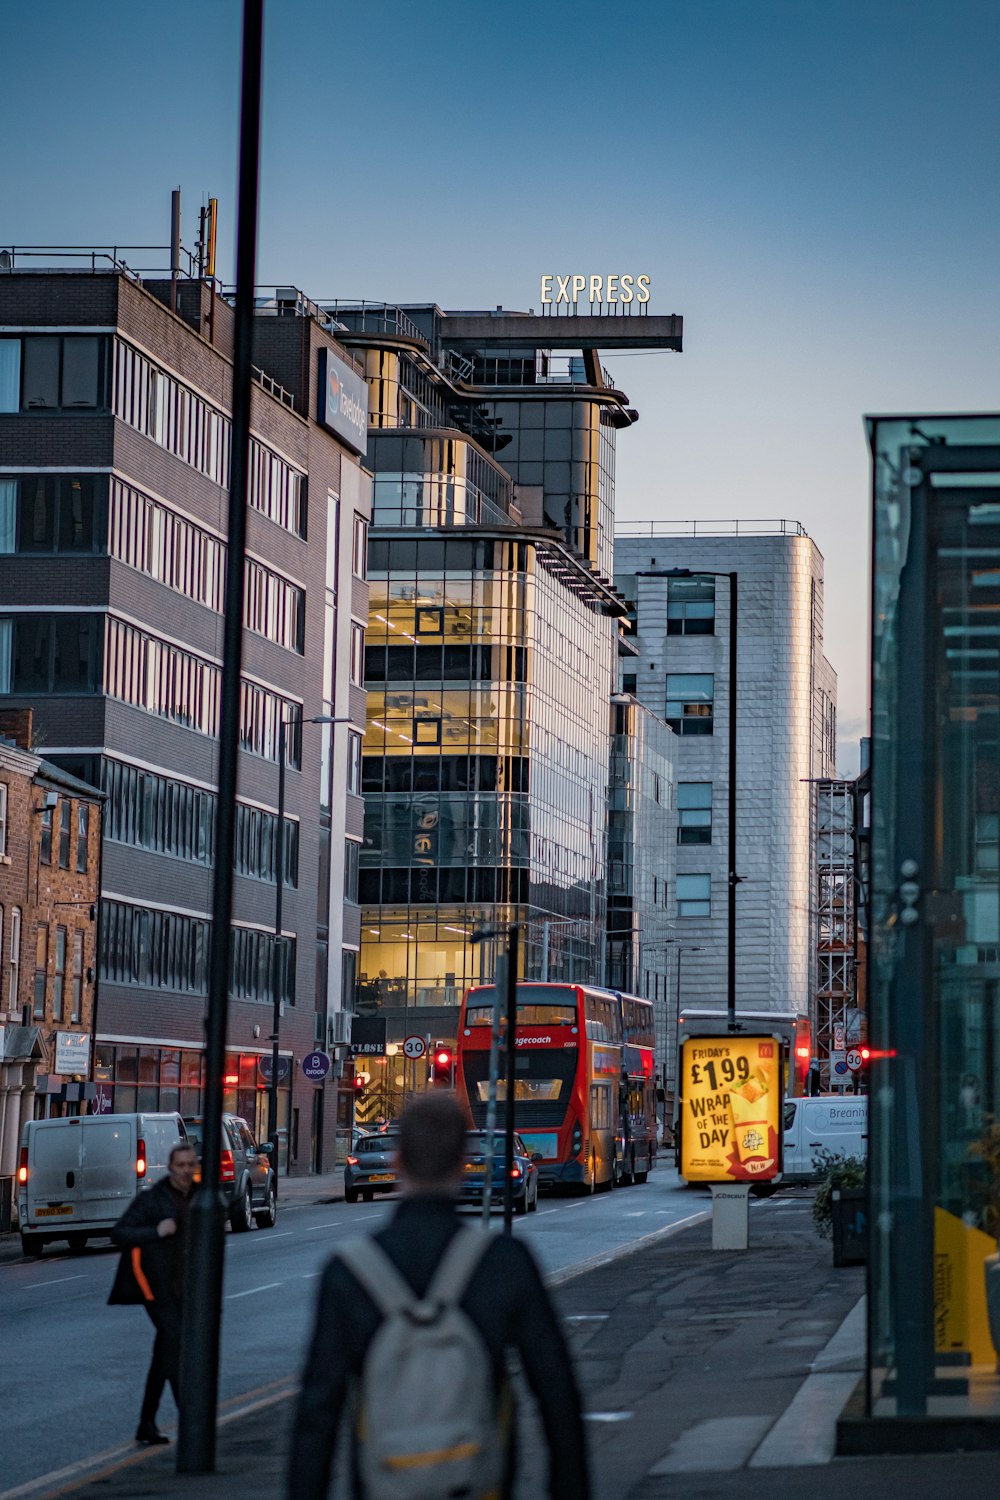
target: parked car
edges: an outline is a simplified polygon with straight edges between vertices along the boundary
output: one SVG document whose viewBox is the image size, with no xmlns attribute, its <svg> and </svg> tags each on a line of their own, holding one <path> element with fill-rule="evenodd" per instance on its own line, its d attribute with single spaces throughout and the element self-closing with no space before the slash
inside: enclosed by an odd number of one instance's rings
<svg viewBox="0 0 1000 1500">
<path fill-rule="evenodd" d="M 398 1132 L 380 1131 L 362 1136 L 346 1159 L 345 1170 L 345 1198 L 348 1203 L 356 1203 L 360 1197 L 365 1202 L 372 1202 L 376 1192 L 394 1191 L 399 1185 L 396 1169 L 396 1158 L 398 1147 Z"/>
<path fill-rule="evenodd" d="M 531 1155 L 520 1136 L 515 1135 L 512 1173 L 514 1212 L 521 1214 L 537 1211 L 539 1175 L 537 1163 L 542 1157 L 537 1153 Z M 462 1201 L 481 1204 L 486 1180 L 485 1161 L 485 1149 L 488 1139 L 486 1131 L 468 1132 L 465 1159 L 463 1165 Z M 504 1200 L 505 1138 L 502 1131 L 496 1131 L 494 1139 L 494 1148 L 491 1193 L 491 1207 L 502 1208 Z"/>
<path fill-rule="evenodd" d="M 259 1228 L 273 1228 L 277 1217 L 277 1174 L 271 1161 L 272 1147 L 270 1142 L 257 1142 L 247 1122 L 239 1116 L 225 1113 L 222 1118 L 222 1138 L 220 1185 L 225 1195 L 230 1224 L 235 1233 L 251 1230 L 255 1219 Z M 204 1132 L 203 1117 L 192 1117 L 184 1120 L 188 1137 L 200 1157 Z"/>
<path fill-rule="evenodd" d="M 107 1234 L 140 1189 L 164 1177 L 171 1148 L 186 1137 L 181 1116 L 171 1113 L 125 1113 L 26 1122 L 22 1133 L 17 1179 L 18 1210 L 22 1250 L 26 1256 L 41 1255 L 44 1245 L 54 1240 L 67 1240 L 72 1251 L 83 1250 L 89 1237 Z"/>
</svg>

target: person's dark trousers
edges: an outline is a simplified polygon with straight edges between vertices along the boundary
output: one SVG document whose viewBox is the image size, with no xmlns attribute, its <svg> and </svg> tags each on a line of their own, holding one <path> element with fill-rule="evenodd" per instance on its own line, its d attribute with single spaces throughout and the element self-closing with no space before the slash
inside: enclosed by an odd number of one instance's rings
<svg viewBox="0 0 1000 1500">
<path fill-rule="evenodd" d="M 179 1403 L 178 1385 L 179 1379 L 181 1329 L 181 1306 L 177 1301 L 163 1301 L 144 1304 L 157 1331 L 140 1414 L 140 1424 L 154 1424 L 165 1385 L 169 1381 L 175 1400 Z"/>
</svg>

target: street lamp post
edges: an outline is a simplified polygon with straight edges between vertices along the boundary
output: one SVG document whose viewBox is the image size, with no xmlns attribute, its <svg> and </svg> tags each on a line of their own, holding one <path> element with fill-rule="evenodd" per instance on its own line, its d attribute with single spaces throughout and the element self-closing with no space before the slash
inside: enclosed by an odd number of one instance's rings
<svg viewBox="0 0 1000 1500">
<path fill-rule="evenodd" d="M 278 787 L 276 841 L 277 845 L 276 864 L 277 868 L 274 931 L 274 947 L 272 959 L 272 997 L 271 1072 L 268 1106 L 268 1132 L 276 1175 L 279 1169 L 278 1128 L 279 1043 L 284 983 L 283 897 L 285 858 L 284 841 L 287 727 L 299 721 L 282 716 L 279 721 L 278 736 Z M 318 715 L 301 721 L 301 723 L 334 725 L 354 722 L 348 717 Z"/>
<path fill-rule="evenodd" d="M 736 871 L 737 720 L 738 572 L 679 567 L 668 569 L 642 570 L 636 577 L 688 578 L 696 576 L 728 578 L 730 603 L 729 634 L 728 797 L 728 875 L 727 928 L 728 932 L 727 955 L 727 1024 L 730 1032 L 736 1031 L 736 888 L 742 879 Z"/>
<path fill-rule="evenodd" d="M 227 1029 L 237 781 L 240 743 L 241 680 L 250 435 L 259 168 L 263 25 L 263 0 L 244 0 L 237 229 L 232 432 L 227 536 L 226 595 L 219 721 L 218 792 L 205 1056 L 204 1123 L 201 1184 L 193 1191 L 189 1213 L 187 1290 L 183 1308 L 177 1469 L 181 1474 L 214 1472 L 224 1257 L 224 1216 L 219 1184 L 221 1158 L 224 1061 Z"/>
</svg>

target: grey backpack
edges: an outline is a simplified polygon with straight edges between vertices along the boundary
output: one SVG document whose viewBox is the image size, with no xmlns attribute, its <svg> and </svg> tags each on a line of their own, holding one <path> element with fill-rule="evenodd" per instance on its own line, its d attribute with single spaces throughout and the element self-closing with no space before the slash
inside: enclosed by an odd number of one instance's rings
<svg viewBox="0 0 1000 1500">
<path fill-rule="evenodd" d="M 483 1232 L 463 1227 L 450 1242 L 423 1299 L 418 1299 L 387 1255 L 370 1238 L 344 1247 L 338 1254 L 384 1314 L 369 1349 L 362 1374 L 358 1428 L 361 1479 L 366 1500 L 499 1500 L 504 1458 L 491 1361 L 482 1336 L 458 1306 L 470 1279 L 491 1241 Z"/>
</svg>

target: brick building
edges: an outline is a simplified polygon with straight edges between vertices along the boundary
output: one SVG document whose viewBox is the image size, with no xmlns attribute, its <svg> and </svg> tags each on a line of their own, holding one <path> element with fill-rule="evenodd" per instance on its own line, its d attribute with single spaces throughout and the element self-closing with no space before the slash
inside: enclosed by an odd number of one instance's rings
<svg viewBox="0 0 1000 1500">
<path fill-rule="evenodd" d="M 88 1085 L 97 967 L 97 908 L 100 887 L 101 793 L 4 737 L 0 742 L 0 935 L 4 956 L 0 990 L 0 1177 L 10 1178 L 15 1170 L 22 1124 L 33 1117 L 78 1113 L 93 1085 Z M 9 727 L 0 715 L 0 733 Z"/>
<path fill-rule="evenodd" d="M 47 759 L 107 793 L 101 900 L 100 989 L 93 1072 L 104 1108 L 200 1110 L 215 827 L 230 438 L 233 309 L 205 280 L 144 281 L 111 260 L 82 271 L 21 270 L 21 259 L 0 276 L 0 702 L 33 710 Z M 361 674 L 368 591 L 363 578 L 369 485 L 358 459 L 365 447 L 323 399 L 336 371 L 345 386 L 358 374 L 319 309 L 297 299 L 262 308 L 253 402 L 241 703 L 241 744 L 226 1105 L 264 1131 L 274 975 L 281 975 L 280 1169 L 313 1171 L 332 1161 L 336 1087 L 308 1084 L 297 1065 L 304 1054 L 343 1033 L 340 1017 L 350 1006 L 360 926 L 354 883 L 362 824 L 360 753 L 364 708 Z M 279 852 L 278 749 L 281 720 L 287 725 L 287 788 Z M 278 867 L 285 886 L 283 932 L 274 937 Z"/>
</svg>

